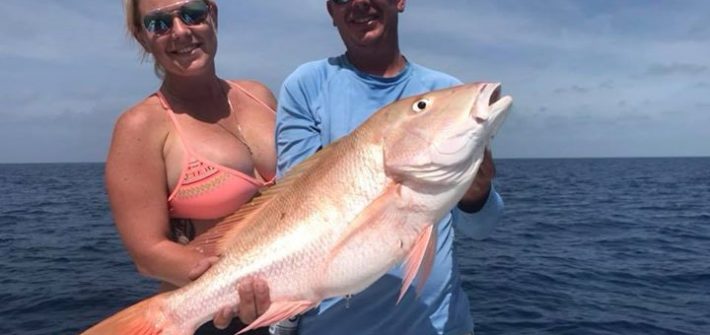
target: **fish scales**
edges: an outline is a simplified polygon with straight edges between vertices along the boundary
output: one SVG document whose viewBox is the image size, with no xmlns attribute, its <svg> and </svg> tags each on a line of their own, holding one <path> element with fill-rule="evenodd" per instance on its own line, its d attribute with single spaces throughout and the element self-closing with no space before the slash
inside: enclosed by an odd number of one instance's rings
<svg viewBox="0 0 710 335">
<path fill-rule="evenodd" d="M 352 293 L 341 286 L 328 285 L 329 281 L 324 281 L 316 264 L 322 263 L 340 234 L 382 192 L 387 178 L 384 173 L 382 159 L 383 155 L 381 145 L 361 145 L 375 140 L 354 136 L 345 138 L 336 144 L 321 161 L 328 161 L 305 174 L 289 189 L 272 199 L 275 204 L 252 219 L 252 225 L 224 255 L 224 261 L 214 265 L 216 270 L 206 275 L 214 278 L 206 278 L 202 287 L 177 292 L 168 298 L 168 304 L 175 306 L 191 306 L 180 311 L 181 322 L 200 323 L 207 321 L 202 319 L 190 320 L 193 315 L 204 315 L 206 311 L 215 311 L 235 303 L 236 285 L 241 278 L 251 275 L 260 277 L 270 283 L 271 296 L 293 296 L 293 292 L 315 291 L 310 296 L 316 300 L 318 290 L 344 294 Z M 372 243 L 368 253 L 371 257 L 363 258 L 362 248 L 339 259 L 337 263 L 348 272 L 340 271 L 338 278 L 347 277 L 353 270 L 367 264 L 367 260 L 382 254 L 383 249 Z M 320 282 L 324 287 L 313 287 L 310 282 Z M 304 195 L 303 189 L 314 190 Z M 302 279 L 294 282 L 293 277 Z"/>
</svg>

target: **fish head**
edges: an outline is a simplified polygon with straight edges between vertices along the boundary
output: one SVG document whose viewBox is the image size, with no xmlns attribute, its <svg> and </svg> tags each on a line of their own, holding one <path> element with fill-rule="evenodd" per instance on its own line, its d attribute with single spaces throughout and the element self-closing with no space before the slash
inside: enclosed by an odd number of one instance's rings
<svg viewBox="0 0 710 335">
<path fill-rule="evenodd" d="M 483 158 L 485 149 L 501 125 L 512 104 L 512 98 L 508 96 L 501 96 L 501 85 L 497 83 L 472 83 L 430 92 L 398 101 L 386 107 L 386 121 L 389 125 L 383 135 L 384 161 L 386 174 L 394 180 L 405 184 L 446 187 L 453 185 L 468 184 L 472 181 Z"/>
</svg>

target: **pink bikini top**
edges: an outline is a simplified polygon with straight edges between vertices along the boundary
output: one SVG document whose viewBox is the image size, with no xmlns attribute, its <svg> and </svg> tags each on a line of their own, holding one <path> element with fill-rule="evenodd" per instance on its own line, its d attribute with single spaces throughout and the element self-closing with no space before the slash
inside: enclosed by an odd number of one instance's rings
<svg viewBox="0 0 710 335">
<path fill-rule="evenodd" d="M 218 219 L 233 213 L 256 194 L 260 188 L 273 183 L 273 178 L 270 182 L 264 183 L 253 177 L 242 172 L 213 162 L 204 158 L 192 151 L 186 143 L 180 126 L 172 110 L 160 92 L 155 92 L 170 117 L 183 144 L 185 157 L 178 183 L 168 197 L 169 215 L 172 218 L 199 219 Z M 237 86 L 252 98 L 262 103 L 261 101 L 242 88 Z"/>
</svg>

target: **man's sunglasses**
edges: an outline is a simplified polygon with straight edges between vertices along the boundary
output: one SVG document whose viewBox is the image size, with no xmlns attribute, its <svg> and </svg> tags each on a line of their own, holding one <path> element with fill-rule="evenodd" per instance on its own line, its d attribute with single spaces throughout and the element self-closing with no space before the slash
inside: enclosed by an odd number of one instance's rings
<svg viewBox="0 0 710 335">
<path fill-rule="evenodd" d="M 147 14 L 143 19 L 144 28 L 149 32 L 161 35 L 170 31 L 174 21 L 174 17 L 177 16 L 185 25 L 192 26 L 203 23 L 209 15 L 209 5 L 203 0 L 196 0 L 187 2 L 176 9 L 168 11 L 157 10 Z"/>
<path fill-rule="evenodd" d="M 352 0 L 329 0 L 332 2 L 336 4 L 341 5 L 349 3 Z"/>
</svg>

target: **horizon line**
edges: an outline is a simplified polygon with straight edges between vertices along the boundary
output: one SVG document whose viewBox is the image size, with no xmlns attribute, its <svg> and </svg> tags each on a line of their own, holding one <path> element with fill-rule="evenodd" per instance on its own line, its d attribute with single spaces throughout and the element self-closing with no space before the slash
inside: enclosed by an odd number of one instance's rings
<svg viewBox="0 0 710 335">
<path fill-rule="evenodd" d="M 567 159 L 571 160 L 578 159 L 657 159 L 680 158 L 710 158 L 710 155 L 689 155 L 667 156 L 646 156 L 640 155 L 638 156 L 536 156 L 520 156 L 514 157 L 510 156 L 506 157 L 494 157 L 494 160 L 563 160 Z M 32 162 L 0 162 L 0 165 L 43 164 L 105 164 L 105 161 L 36 161 Z"/>
</svg>

